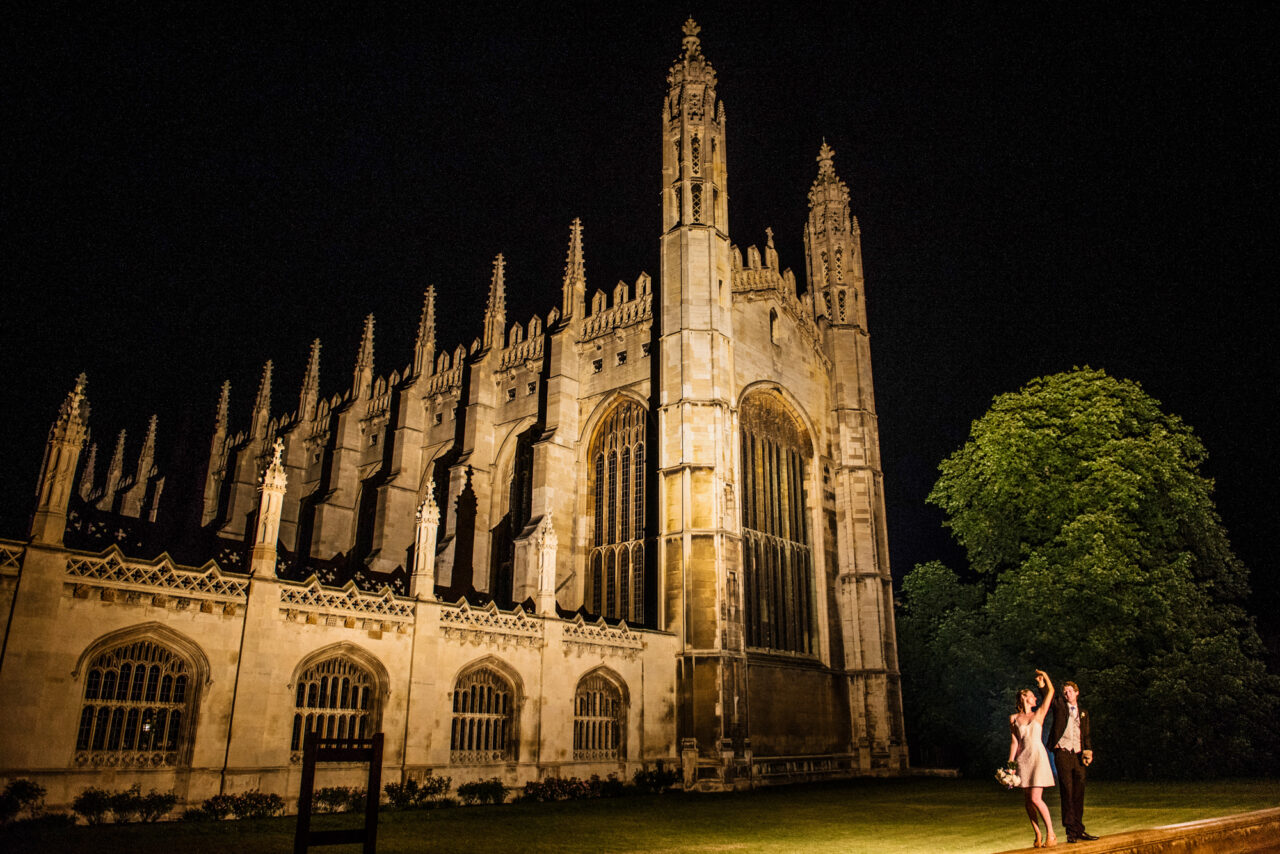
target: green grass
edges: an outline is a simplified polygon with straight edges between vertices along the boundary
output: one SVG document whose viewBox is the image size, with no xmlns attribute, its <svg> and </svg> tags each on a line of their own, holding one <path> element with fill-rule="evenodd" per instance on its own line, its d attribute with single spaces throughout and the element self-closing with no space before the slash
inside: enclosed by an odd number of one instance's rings
<svg viewBox="0 0 1280 854">
<path fill-rule="evenodd" d="M 460 808 L 417 812 L 382 812 L 378 852 L 495 852 L 499 854 L 534 852 L 802 852 L 806 854 L 874 852 L 880 854 L 991 852 L 1028 846 L 1032 836 L 1019 793 L 1001 790 L 994 782 L 932 779 L 855 780 L 718 795 L 664 795 L 605 800 Z M 86 851 L 181 854 L 291 851 L 294 817 L 252 821 L 64 828 L 34 836 L 19 832 L 0 833 L 0 848 L 7 852 Z M 1091 781 L 1085 817 L 1091 832 L 1100 835 L 1280 806 L 1280 779 L 1194 783 L 1135 783 Z M 356 826 L 361 819 L 356 815 L 320 816 L 313 826 Z M 358 846 L 331 846 L 312 850 L 340 854 L 359 850 Z M 1049 790 L 1047 800 L 1057 821 L 1057 791 Z"/>
</svg>

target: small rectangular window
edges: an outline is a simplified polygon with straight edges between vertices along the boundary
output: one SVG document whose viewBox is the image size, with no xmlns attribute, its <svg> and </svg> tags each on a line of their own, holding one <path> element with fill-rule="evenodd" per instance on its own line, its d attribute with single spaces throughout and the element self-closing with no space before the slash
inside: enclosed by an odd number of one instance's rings
<svg viewBox="0 0 1280 854">
<path fill-rule="evenodd" d="M 627 360 L 627 351 L 621 351 L 616 353 L 616 365 L 622 365 L 626 364 Z"/>
<path fill-rule="evenodd" d="M 603 359 L 595 359 L 592 363 L 593 369 L 593 373 L 601 373 L 603 366 Z"/>
<path fill-rule="evenodd" d="M 516 395 L 516 389 L 513 387 L 506 389 L 506 397 L 508 401 L 514 400 Z"/>
<path fill-rule="evenodd" d="M 529 382 L 527 385 L 527 394 L 532 395 L 536 393 L 537 383 L 535 382 Z"/>
<path fill-rule="evenodd" d="M 641 347 L 642 355 L 647 357 L 650 353 L 650 342 L 642 342 Z"/>
<path fill-rule="evenodd" d="M 438 425 L 442 423 L 443 417 L 443 413 L 438 411 L 439 412 L 434 413 L 434 419 L 433 417 L 434 424 Z"/>
</svg>

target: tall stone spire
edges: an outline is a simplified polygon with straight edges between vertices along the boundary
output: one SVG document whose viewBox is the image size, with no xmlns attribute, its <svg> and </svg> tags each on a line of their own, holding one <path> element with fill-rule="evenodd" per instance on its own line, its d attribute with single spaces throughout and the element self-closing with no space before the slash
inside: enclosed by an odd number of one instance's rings
<svg viewBox="0 0 1280 854">
<path fill-rule="evenodd" d="M 226 468 L 231 384 L 229 380 L 222 384 L 215 417 L 214 432 L 211 441 L 209 462 L 206 474 L 201 521 L 201 526 L 206 526 L 213 522 L 217 515 L 220 496 L 220 488 Z"/>
<path fill-rule="evenodd" d="M 221 435 L 225 437 L 229 424 L 229 402 L 231 387 L 230 380 L 225 380 L 220 389 L 220 394 L 215 416 L 215 435 Z"/>
<path fill-rule="evenodd" d="M 430 375 L 432 371 L 436 344 L 435 305 L 436 290 L 433 284 L 424 292 L 424 301 L 416 340 L 413 370 L 415 377 L 420 378 Z"/>
<path fill-rule="evenodd" d="M 155 448 L 158 417 L 153 414 L 149 421 L 148 430 L 141 449 L 132 481 L 121 500 L 120 513 L 126 516 L 141 517 L 149 479 L 155 472 Z"/>
<path fill-rule="evenodd" d="M 80 480 L 79 491 L 80 498 L 85 502 L 89 501 L 96 484 L 97 450 L 97 444 L 92 442 L 89 444 L 87 457 Z"/>
<path fill-rule="evenodd" d="M 311 344 L 309 357 L 300 393 L 298 415 L 300 421 L 309 422 L 315 418 L 319 399 L 319 378 L 321 341 L 317 337 Z"/>
<path fill-rule="evenodd" d="M 114 509 L 115 495 L 123 478 L 124 464 L 124 454 L 127 432 L 122 429 L 118 435 L 112 458 L 107 469 L 104 490 L 97 503 L 98 508 L 110 511 Z"/>
<path fill-rule="evenodd" d="M 850 195 L 847 185 L 836 174 L 833 163 L 835 152 L 824 140 L 817 155 L 818 173 L 809 192 L 810 213 L 804 231 L 810 289 L 813 293 L 817 315 L 826 317 L 832 324 L 854 326 L 865 330 L 866 324 L 858 221 L 850 215 Z"/>
<path fill-rule="evenodd" d="M 273 362 L 269 359 L 264 365 L 259 387 L 255 400 L 251 422 L 250 439 L 261 440 L 265 438 L 270 418 L 271 392 L 273 368 Z"/>
<path fill-rule="evenodd" d="M 500 252 L 495 258 L 485 315 L 482 345 L 483 349 L 500 348 L 504 345 L 504 336 L 506 324 L 505 281 L 505 258 Z"/>
<path fill-rule="evenodd" d="M 367 396 L 372 387 L 374 364 L 374 315 L 371 313 L 365 317 L 363 336 L 358 353 L 354 372 L 353 385 L 353 398 L 358 400 Z"/>
<path fill-rule="evenodd" d="M 580 320 L 585 312 L 585 262 L 583 246 L 583 230 L 580 218 L 576 218 L 571 222 L 569 243 L 563 280 L 561 316 L 566 319 L 575 318 Z"/>
<path fill-rule="evenodd" d="M 727 171 L 725 167 L 725 121 L 723 104 L 716 99 L 716 73 L 701 51 L 698 25 L 690 18 L 684 25 L 683 53 L 671 67 L 667 78 L 669 89 L 664 102 L 664 133 L 663 168 L 664 192 L 664 233 L 682 225 L 708 225 L 727 235 Z"/>
<path fill-rule="evenodd" d="M 154 466 L 158 416 L 154 413 L 149 420 L 148 429 L 140 455 L 136 474 L 137 480 L 143 480 L 150 477 L 154 472 Z"/>
<path fill-rule="evenodd" d="M 72 492 L 77 464 L 87 433 L 88 405 L 85 396 L 87 378 L 82 372 L 77 379 L 74 387 L 62 404 L 58 416 L 50 430 L 37 488 L 36 505 L 30 535 L 33 542 L 57 546 L 62 545 L 67 519 L 68 503 Z"/>
</svg>

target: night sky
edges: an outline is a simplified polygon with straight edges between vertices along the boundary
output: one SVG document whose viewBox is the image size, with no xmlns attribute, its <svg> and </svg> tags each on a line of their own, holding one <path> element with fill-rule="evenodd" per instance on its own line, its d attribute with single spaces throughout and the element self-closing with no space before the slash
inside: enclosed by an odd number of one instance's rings
<svg viewBox="0 0 1280 854">
<path fill-rule="evenodd" d="M 160 415 L 161 464 L 180 436 L 204 448 L 222 380 L 232 380 L 233 427 L 244 430 L 263 361 L 275 360 L 274 413 L 294 408 L 311 339 L 322 339 L 321 391 L 332 395 L 349 385 L 364 315 L 376 314 L 376 372 L 408 364 L 425 286 L 437 285 L 441 350 L 477 337 L 493 255 L 507 256 L 508 320 L 525 321 L 557 304 L 570 219 L 584 219 L 589 289 L 658 272 L 661 101 L 686 15 L 694 14 L 727 111 L 731 239 L 745 250 L 773 227 L 781 260 L 804 280 L 802 230 L 820 142 L 830 142 L 860 221 L 895 578 L 933 557 L 961 565 L 937 510 L 923 503 L 941 459 L 958 447 L 993 397 L 1044 374 L 1086 364 L 1135 381 L 1193 426 L 1206 445 L 1219 509 L 1256 586 L 1254 609 L 1274 632 L 1280 589 L 1271 537 L 1280 509 L 1272 408 L 1279 386 L 1270 302 L 1276 225 L 1276 29 L 1262 7 L 1148 9 L 1119 4 L 762 4 L 504 8 L 477 4 L 462 12 L 395 14 L 320 3 L 245 17 L 174 3 L 11 19 L 2 49 L 3 273 L 9 287 L 0 338 L 0 368 L 8 385 L 0 433 L 6 453 L 0 536 L 23 537 L 47 429 L 79 371 L 86 371 L 101 474 L 120 428 L 129 430 L 127 466 L 133 466 L 149 414 Z"/>
</svg>

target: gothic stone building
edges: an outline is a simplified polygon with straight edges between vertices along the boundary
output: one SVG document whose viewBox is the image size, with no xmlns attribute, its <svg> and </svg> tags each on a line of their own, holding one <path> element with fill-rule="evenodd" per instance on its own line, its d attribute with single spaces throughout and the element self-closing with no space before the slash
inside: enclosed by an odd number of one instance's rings
<svg viewBox="0 0 1280 854">
<path fill-rule="evenodd" d="M 804 225 L 805 290 L 768 243 L 742 252 L 729 237 L 725 109 L 691 20 L 662 105 L 662 224 L 659 276 L 587 295 L 581 223 L 572 223 L 560 301 L 542 318 L 508 324 L 502 255 L 494 261 L 482 334 L 468 347 L 437 353 L 434 293 L 428 290 L 411 365 L 376 377 L 370 317 L 349 390 L 326 399 L 319 394 L 319 344 L 315 344 L 295 410 L 273 410 L 271 363 L 266 366 L 247 430 L 232 429 L 223 386 L 204 483 L 202 511 L 184 531 L 164 524 L 153 420 L 136 467 L 126 471 L 122 439 L 102 479 L 87 441 L 89 407 L 82 376 L 51 429 L 28 540 L 0 542 L 0 609 L 7 621 L 0 680 L 7 715 L 0 731 L 0 777 L 36 777 L 60 803 L 88 785 L 174 789 L 185 802 L 255 788 L 297 797 L 300 740 L 308 727 L 333 737 L 385 733 L 385 780 L 439 772 L 460 781 L 498 776 L 512 786 L 545 776 L 623 775 L 661 763 L 682 769 L 686 787 L 717 788 L 836 775 L 902 772 L 906 765 L 859 227 L 824 143 Z M 356 782 L 363 770 L 337 767 L 317 783 Z"/>
</svg>

